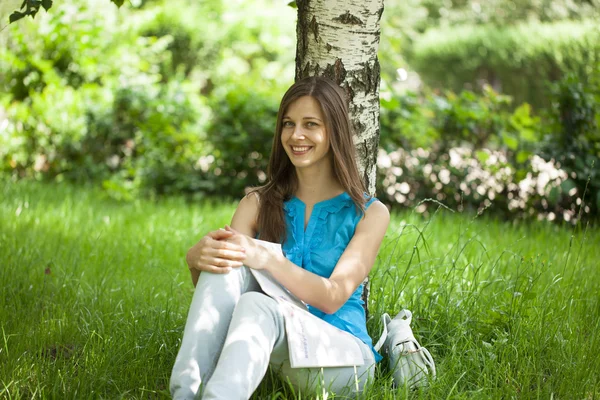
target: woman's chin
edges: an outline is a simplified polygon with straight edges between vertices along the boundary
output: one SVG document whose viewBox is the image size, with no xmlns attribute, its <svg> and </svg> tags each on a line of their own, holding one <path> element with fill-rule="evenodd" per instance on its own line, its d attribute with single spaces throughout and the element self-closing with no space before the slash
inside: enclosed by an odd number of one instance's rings
<svg viewBox="0 0 600 400">
<path fill-rule="evenodd" d="M 311 160 L 295 160 L 291 159 L 292 163 L 296 168 L 304 168 L 308 167 L 313 164 Z"/>
</svg>

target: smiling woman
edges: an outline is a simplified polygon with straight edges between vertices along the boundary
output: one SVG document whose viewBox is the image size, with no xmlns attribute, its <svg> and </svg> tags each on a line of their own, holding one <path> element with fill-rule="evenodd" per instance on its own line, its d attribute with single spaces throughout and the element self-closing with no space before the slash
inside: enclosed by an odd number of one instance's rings
<svg viewBox="0 0 600 400">
<path fill-rule="evenodd" d="M 178 356 L 171 377 L 171 391 L 175 399 L 194 398 L 199 394 L 205 399 L 247 399 L 259 385 L 269 366 L 309 398 L 318 386 L 339 394 L 358 395 L 373 377 L 375 362 L 381 358 L 374 349 L 366 328 L 365 313 L 361 297 L 363 280 L 370 272 L 389 222 L 389 213 L 383 204 L 367 195 L 357 169 L 346 101 L 343 90 L 328 79 L 313 77 L 299 80 L 285 94 L 280 105 L 269 166 L 267 184 L 254 190 L 241 200 L 229 226 L 209 233 L 187 252 L 187 261 L 196 287 Z M 290 349 L 295 347 L 294 338 L 301 334 L 282 304 L 263 293 L 251 270 L 265 270 L 292 294 L 306 304 L 308 313 L 299 309 L 293 313 L 304 315 L 306 323 L 320 328 L 321 336 L 316 348 L 329 348 L 343 342 L 348 346 L 335 350 L 348 356 L 344 362 L 337 359 L 324 361 L 320 354 L 306 354 L 306 358 L 317 360 L 304 368 L 296 368 L 291 361 Z M 283 252 L 262 246 L 256 238 L 280 244 Z"/>
<path fill-rule="evenodd" d="M 319 103 L 312 97 L 308 96 L 304 96 L 292 103 L 283 119 L 283 128 L 281 134 L 281 138 L 282 144 L 289 158 L 296 168 L 301 168 L 313 166 L 320 162 L 325 167 L 329 165 L 331 160 L 325 158 L 330 156 L 329 150 L 330 146 L 329 140 L 323 120 L 324 120 Z"/>
</svg>

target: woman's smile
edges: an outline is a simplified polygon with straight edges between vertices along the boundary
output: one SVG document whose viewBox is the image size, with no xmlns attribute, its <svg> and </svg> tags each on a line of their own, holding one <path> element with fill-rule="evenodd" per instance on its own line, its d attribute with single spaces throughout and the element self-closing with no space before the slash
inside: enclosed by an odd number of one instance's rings
<svg viewBox="0 0 600 400">
<path fill-rule="evenodd" d="M 298 156 L 304 155 L 305 154 L 312 149 L 312 146 L 291 146 L 292 151 L 293 155 Z"/>
</svg>

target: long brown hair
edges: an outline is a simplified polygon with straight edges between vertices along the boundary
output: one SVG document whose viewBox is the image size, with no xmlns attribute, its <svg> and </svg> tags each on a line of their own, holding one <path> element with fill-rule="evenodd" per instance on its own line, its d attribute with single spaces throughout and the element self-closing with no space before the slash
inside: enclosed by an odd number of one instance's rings
<svg viewBox="0 0 600 400">
<path fill-rule="evenodd" d="M 304 96 L 311 96 L 319 103 L 325 119 L 325 126 L 333 156 L 333 168 L 335 176 L 345 191 L 349 194 L 358 210 L 363 213 L 366 200 L 364 194 L 366 190 L 358 172 L 346 97 L 343 89 L 329 79 L 322 77 L 308 77 L 298 81 L 290 87 L 283 97 L 279 108 L 274 139 L 267 174 L 267 184 L 254 190 L 259 196 L 259 209 L 257 221 L 257 227 L 260 239 L 274 242 L 283 243 L 286 239 L 286 234 L 283 203 L 291 198 L 297 189 L 298 182 L 294 166 L 287 155 L 282 145 L 281 138 L 283 116 L 291 103 Z"/>
</svg>

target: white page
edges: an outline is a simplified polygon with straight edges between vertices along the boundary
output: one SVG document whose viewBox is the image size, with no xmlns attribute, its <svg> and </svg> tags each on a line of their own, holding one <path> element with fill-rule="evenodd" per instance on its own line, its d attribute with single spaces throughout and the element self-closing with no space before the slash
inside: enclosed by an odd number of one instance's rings
<svg viewBox="0 0 600 400">
<path fill-rule="evenodd" d="M 249 268 L 251 272 L 256 279 L 262 289 L 266 294 L 275 299 L 282 299 L 291 303 L 302 309 L 307 310 L 306 304 L 290 292 L 282 285 L 266 270 L 257 270 Z M 274 250 L 280 253 L 282 253 L 281 245 L 280 244 L 259 240 L 255 240 L 262 246 Z"/>
<path fill-rule="evenodd" d="M 350 333 L 343 331 L 321 319 L 284 301 L 280 301 L 281 307 L 284 313 L 289 352 L 290 364 L 292 368 L 331 367 L 358 366 L 363 365 L 364 361 L 361 350 L 356 338 Z"/>
<path fill-rule="evenodd" d="M 284 315 L 291 368 L 326 367 L 359 366 L 364 364 L 362 353 L 356 338 L 350 333 L 343 331 L 310 313 L 305 303 L 299 299 L 280 284 L 266 271 L 250 269 L 265 293 L 279 302 Z M 259 243 L 265 247 L 281 252 L 281 245 L 258 240 Z"/>
</svg>

